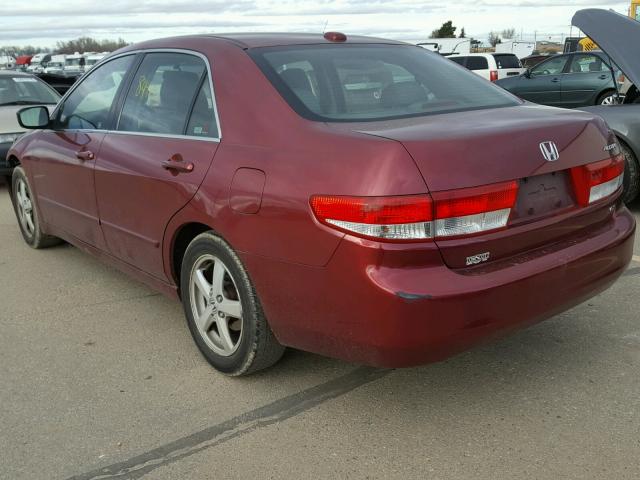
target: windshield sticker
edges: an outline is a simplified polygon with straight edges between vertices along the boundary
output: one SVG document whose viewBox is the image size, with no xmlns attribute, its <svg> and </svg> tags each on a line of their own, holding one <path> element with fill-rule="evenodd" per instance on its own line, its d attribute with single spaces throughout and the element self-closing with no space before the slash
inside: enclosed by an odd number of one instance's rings
<svg viewBox="0 0 640 480">
<path fill-rule="evenodd" d="M 27 77 L 13 77 L 13 81 L 17 83 L 37 83 L 37 81 L 35 78 Z"/>
</svg>

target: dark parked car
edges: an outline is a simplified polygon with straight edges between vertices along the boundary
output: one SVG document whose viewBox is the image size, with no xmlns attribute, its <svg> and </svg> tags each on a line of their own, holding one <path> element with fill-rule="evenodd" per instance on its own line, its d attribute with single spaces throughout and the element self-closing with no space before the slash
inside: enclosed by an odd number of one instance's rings
<svg viewBox="0 0 640 480">
<path fill-rule="evenodd" d="M 181 298 L 191 333 L 202 353 L 214 367 L 232 376 L 249 373 L 277 362 L 285 345 L 370 365 L 409 366 L 442 359 L 491 336 L 553 316 L 608 288 L 625 270 L 632 257 L 635 223 L 620 199 L 624 161 L 604 120 L 587 113 L 530 105 L 437 54 L 413 45 L 331 32 L 326 34 L 271 34 L 177 37 L 130 46 L 105 59 L 68 92 L 50 118 L 43 108 L 27 108 L 19 114 L 23 126 L 39 130 L 20 138 L 9 153 L 21 165 L 13 173 L 12 198 L 25 242 L 37 249 L 63 239 L 99 257 L 172 297 Z"/>
<path fill-rule="evenodd" d="M 592 105 L 608 105 L 616 103 L 617 99 L 616 83 L 613 79 L 618 77 L 612 74 L 606 55 L 598 51 L 578 52 L 554 56 L 536 65 L 519 76 L 499 80 L 495 83 L 521 98 L 539 104 L 571 108 Z"/>
<path fill-rule="evenodd" d="M 608 10 L 592 9 L 586 9 L 576 13 L 572 22 L 597 42 L 599 46 L 604 49 L 635 85 L 640 85 L 640 63 L 637 53 L 637 47 L 640 43 L 640 23 L 627 17 Z M 635 86 L 627 93 L 624 104 L 620 105 L 589 107 L 585 109 L 604 118 L 616 135 L 626 159 L 626 168 L 624 182 L 624 197 L 626 202 L 630 202 L 637 198 L 640 193 L 640 106 L 637 102 L 639 98 Z"/>
</svg>

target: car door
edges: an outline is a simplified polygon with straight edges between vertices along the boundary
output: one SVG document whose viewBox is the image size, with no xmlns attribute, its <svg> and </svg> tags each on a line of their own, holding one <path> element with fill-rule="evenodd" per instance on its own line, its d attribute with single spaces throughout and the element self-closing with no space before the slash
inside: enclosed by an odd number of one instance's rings
<svg viewBox="0 0 640 480">
<path fill-rule="evenodd" d="M 104 239 L 101 231 L 95 194 L 94 173 L 95 163 L 100 151 L 100 147 L 113 116 L 113 103 L 134 58 L 131 54 L 108 62 L 95 70 L 80 82 L 62 102 L 53 114 L 52 128 L 39 135 L 37 147 L 38 156 L 33 159 L 34 182 L 40 210 L 44 221 L 80 240 L 100 248 L 104 248 Z"/>
<path fill-rule="evenodd" d="M 549 105 L 559 105 L 562 100 L 561 94 L 562 90 L 563 73 L 567 60 L 567 56 L 561 55 L 550 59 L 543 62 L 530 69 L 528 74 L 520 75 L 518 85 L 514 88 L 509 88 L 513 93 L 529 101 L 540 104 Z"/>
<path fill-rule="evenodd" d="M 598 95 L 608 88 L 615 88 L 612 75 L 609 66 L 604 62 L 600 56 L 592 53 L 575 54 L 567 66 L 562 85 L 562 105 L 568 107 L 575 107 L 591 105 L 595 105 Z"/>
<path fill-rule="evenodd" d="M 155 51 L 145 54 L 121 102 L 119 118 L 115 130 L 107 134 L 103 142 L 96 168 L 96 193 L 101 223 L 108 248 L 114 256 L 147 273 L 161 279 L 165 279 L 162 257 L 162 245 L 165 228 L 172 216 L 190 201 L 201 184 L 212 161 L 220 139 L 209 66 L 204 57 L 192 53 L 172 51 L 168 52 Z"/>
</svg>

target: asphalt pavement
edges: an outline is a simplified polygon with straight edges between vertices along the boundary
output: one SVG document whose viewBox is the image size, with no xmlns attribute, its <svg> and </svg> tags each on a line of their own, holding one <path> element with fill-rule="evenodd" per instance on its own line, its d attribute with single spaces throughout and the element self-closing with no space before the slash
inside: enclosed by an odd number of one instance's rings
<svg viewBox="0 0 640 480">
<path fill-rule="evenodd" d="M 415 479 L 640 479 L 640 239 L 636 239 L 634 263 L 612 288 L 575 309 L 523 331 L 436 364 L 401 370 L 372 369 L 290 349 L 276 367 L 246 378 L 230 379 L 213 371 L 192 343 L 180 306 L 69 245 L 36 251 L 23 244 L 5 186 L 0 185 L 0 479 L 234 479 L 327 478 Z M 640 202 L 631 207 L 640 221 Z"/>
</svg>

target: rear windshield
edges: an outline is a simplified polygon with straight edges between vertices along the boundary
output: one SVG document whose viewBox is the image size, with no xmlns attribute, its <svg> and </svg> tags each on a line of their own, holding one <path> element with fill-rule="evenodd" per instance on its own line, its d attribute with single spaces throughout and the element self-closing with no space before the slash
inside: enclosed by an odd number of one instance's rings
<svg viewBox="0 0 640 480">
<path fill-rule="evenodd" d="M 341 45 L 326 45 L 274 47 L 251 49 L 249 53 L 290 106 L 302 116 L 311 120 L 337 122 L 370 121 L 518 105 L 518 101 L 501 89 L 472 73 L 461 69 L 445 58 L 419 47 L 400 45 Z"/>
<path fill-rule="evenodd" d="M 521 68 L 520 62 L 516 55 L 510 54 L 494 54 L 494 56 L 498 69 L 514 69 Z"/>
</svg>

